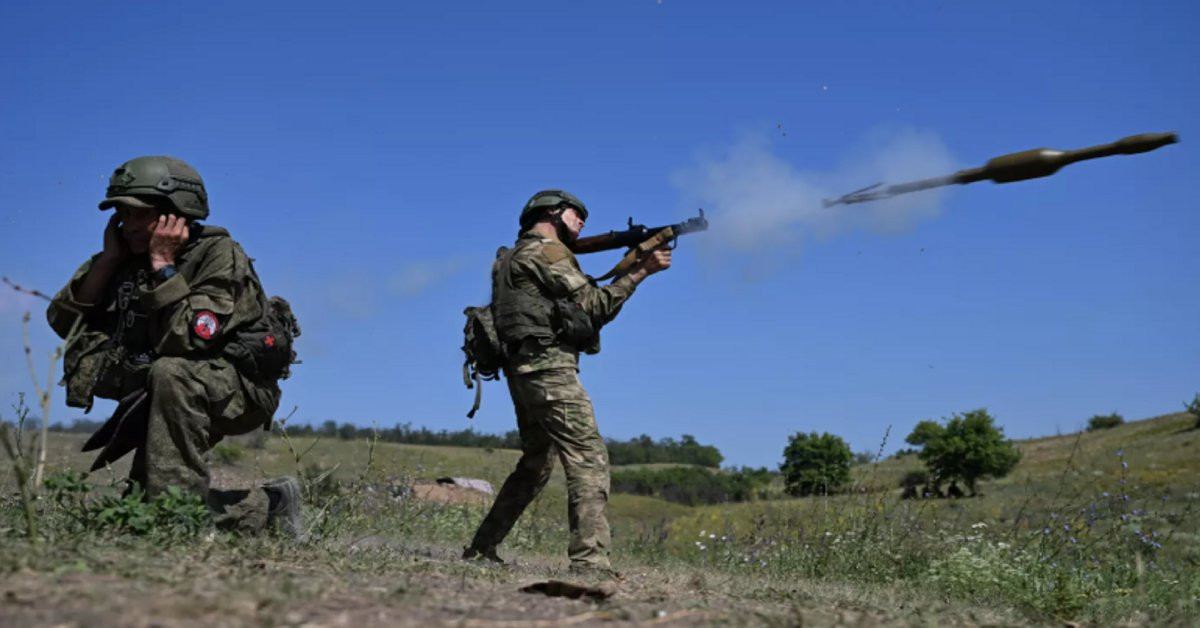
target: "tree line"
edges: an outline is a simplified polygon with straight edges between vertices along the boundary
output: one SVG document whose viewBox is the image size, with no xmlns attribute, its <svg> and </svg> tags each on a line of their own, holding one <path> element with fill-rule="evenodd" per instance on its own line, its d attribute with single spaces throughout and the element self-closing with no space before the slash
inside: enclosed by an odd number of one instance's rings
<svg viewBox="0 0 1200 628">
<path fill-rule="evenodd" d="M 477 432 L 471 429 L 457 430 L 434 430 L 424 427 L 416 427 L 407 422 L 388 428 L 361 427 L 347 422 L 339 423 L 329 420 L 316 425 L 306 424 L 289 424 L 286 429 L 289 436 L 348 440 L 377 438 L 383 442 L 422 445 L 467 447 L 489 449 L 521 449 L 519 432 L 514 429 L 499 435 Z M 724 458 L 716 446 L 700 444 L 692 435 L 684 434 L 677 440 L 668 436 L 656 440 L 645 434 L 626 441 L 606 439 L 611 465 L 668 463 L 697 465 L 710 468 L 719 468 Z M 89 434 L 98 430 L 104 421 L 78 419 L 68 426 L 61 423 L 52 424 L 50 429 L 54 431 Z"/>
</svg>

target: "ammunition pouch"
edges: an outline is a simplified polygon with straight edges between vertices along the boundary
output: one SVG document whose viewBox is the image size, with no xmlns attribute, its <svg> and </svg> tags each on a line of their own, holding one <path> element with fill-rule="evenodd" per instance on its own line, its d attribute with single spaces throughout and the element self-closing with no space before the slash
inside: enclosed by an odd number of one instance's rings
<svg viewBox="0 0 1200 628">
<path fill-rule="evenodd" d="M 577 302 L 565 298 L 554 300 L 552 310 L 552 324 L 555 328 L 557 340 L 561 343 L 584 353 L 593 354 L 599 351 L 599 331 L 591 318 Z"/>
<path fill-rule="evenodd" d="M 93 331 L 80 334 L 67 349 L 64 359 L 64 376 L 62 382 L 66 388 L 66 402 L 68 406 L 82 408 L 90 412 L 95 397 L 110 399 L 119 399 L 144 386 L 149 367 L 149 360 L 129 360 L 123 347 L 113 346 L 108 334 Z"/>
</svg>

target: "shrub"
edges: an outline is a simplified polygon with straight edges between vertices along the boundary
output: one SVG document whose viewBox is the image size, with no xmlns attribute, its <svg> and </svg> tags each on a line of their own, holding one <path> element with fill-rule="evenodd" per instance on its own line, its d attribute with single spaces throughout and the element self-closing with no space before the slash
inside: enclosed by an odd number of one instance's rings
<svg viewBox="0 0 1200 628">
<path fill-rule="evenodd" d="M 850 464 L 853 458 L 850 448 L 840 437 L 828 433 L 818 434 L 814 432 L 809 434 L 797 433 L 792 436 L 784 452 L 784 460 L 780 467 L 785 483 L 785 490 L 792 495 L 799 496 L 831 494 L 850 480 Z"/>
<path fill-rule="evenodd" d="M 1096 415 L 1090 418 L 1088 423 L 1087 432 L 1113 428 L 1124 423 L 1123 416 L 1117 413 L 1113 413 L 1108 415 Z"/>
<path fill-rule="evenodd" d="M 612 473 L 611 488 L 612 492 L 658 497 L 667 501 L 693 506 L 697 505 L 747 501 L 764 496 L 771 479 L 771 473 L 765 469 L 743 469 L 724 472 L 693 466 L 682 466 L 663 469 L 645 469 L 617 470 Z"/>
<path fill-rule="evenodd" d="M 986 477 L 1003 477 L 1015 467 L 1021 456 L 1019 451 L 1004 437 L 1002 429 L 995 426 L 993 418 L 983 408 L 949 418 L 944 426 L 933 421 L 921 421 L 906 439 L 907 443 L 923 447 L 918 456 L 926 465 L 931 475 L 940 480 L 963 480 L 973 496 L 977 494 L 976 482 Z"/>
</svg>

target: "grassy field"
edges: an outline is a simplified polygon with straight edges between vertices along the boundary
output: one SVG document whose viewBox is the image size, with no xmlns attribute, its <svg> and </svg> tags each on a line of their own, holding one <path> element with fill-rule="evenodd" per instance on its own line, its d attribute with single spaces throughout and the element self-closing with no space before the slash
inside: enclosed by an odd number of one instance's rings
<svg viewBox="0 0 1200 628">
<path fill-rule="evenodd" d="M 1200 616 L 1200 436 L 1191 415 L 1179 413 L 1126 424 L 1109 430 L 1018 442 L 1024 458 L 1010 477 L 982 483 L 980 498 L 900 501 L 898 484 L 905 473 L 922 467 L 913 455 L 854 467 L 854 490 L 831 497 L 689 507 L 647 497 L 611 496 L 615 565 L 627 575 L 616 597 L 599 603 L 520 593 L 528 582 L 565 577 L 565 493 L 560 469 L 500 550 L 518 565 L 497 567 L 462 562 L 456 557 L 485 511 L 478 503 L 433 503 L 412 498 L 408 487 L 443 476 L 477 477 L 499 486 L 519 456 L 515 451 L 249 436 L 224 442 L 213 452 L 216 482 L 233 484 L 287 473 L 308 478 L 310 542 L 297 545 L 270 538 L 242 538 L 201 529 L 129 534 L 80 520 L 79 513 L 115 490 L 126 469 L 119 467 L 92 474 L 84 503 L 60 490 L 37 503 L 38 539 L 30 542 L 7 463 L 1 468 L 5 498 L 0 507 L 0 625 L 413 625 L 446 624 L 469 626 L 660 624 L 667 625 L 945 625 L 1085 623 L 1099 625 L 1195 625 Z M 85 468 L 91 457 L 77 452 L 81 436 L 53 433 L 47 459 L 54 475 Z"/>
</svg>

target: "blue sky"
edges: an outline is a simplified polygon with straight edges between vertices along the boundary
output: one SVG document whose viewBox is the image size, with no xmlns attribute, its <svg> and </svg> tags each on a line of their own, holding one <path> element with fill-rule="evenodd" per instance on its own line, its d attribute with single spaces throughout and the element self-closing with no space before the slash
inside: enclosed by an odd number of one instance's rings
<svg viewBox="0 0 1200 628">
<path fill-rule="evenodd" d="M 171 153 L 197 166 L 209 185 L 213 223 L 227 227 L 250 253 L 269 291 L 290 298 L 303 325 L 302 364 L 285 384 L 284 410 L 298 405 L 295 419 L 504 432 L 515 426 L 505 387 L 490 383 L 474 422 L 464 416 L 472 398 L 460 379 L 462 307 L 488 300 L 488 270 L 495 248 L 512 241 L 521 204 L 537 189 L 562 186 L 591 208 L 590 234 L 621 227 L 629 216 L 650 225 L 679 221 L 705 207 L 713 227 L 680 243 L 672 269 L 647 281 L 604 335 L 604 352 L 584 359 L 582 373 L 605 437 L 693 435 L 720 448 L 730 464 L 775 465 L 794 431 L 831 431 L 859 450 L 875 450 L 890 425 L 892 451 L 917 422 L 986 406 L 1011 437 L 1026 437 L 1079 429 L 1092 414 L 1120 412 L 1130 420 L 1175 411 L 1200 388 L 1198 159 L 1192 143 L 1200 104 L 1196 4 L 1181 2 L 880 3 L 648 2 L 433 3 L 201 3 L 197 4 L 7 3 L 0 10 L 0 118 L 1 274 L 50 292 L 99 246 L 106 216 L 94 208 L 114 167 L 135 155 Z M 998 154 L 1037 147 L 1074 148 L 1160 130 L 1179 132 L 1183 142 L 1147 154 L 1080 163 L 1046 179 L 1002 185 L 985 182 L 879 204 L 820 209 L 818 199 L 877 182 L 975 166 Z M 31 390 L 21 350 L 20 314 L 35 309 L 33 339 L 39 372 L 53 343 L 38 302 L 4 290 L 0 308 L 0 393 L 6 418 L 18 391 Z M 598 276 L 614 262 L 615 253 L 583 257 L 585 269 Z M 58 403 L 52 421 L 81 416 Z"/>
</svg>

